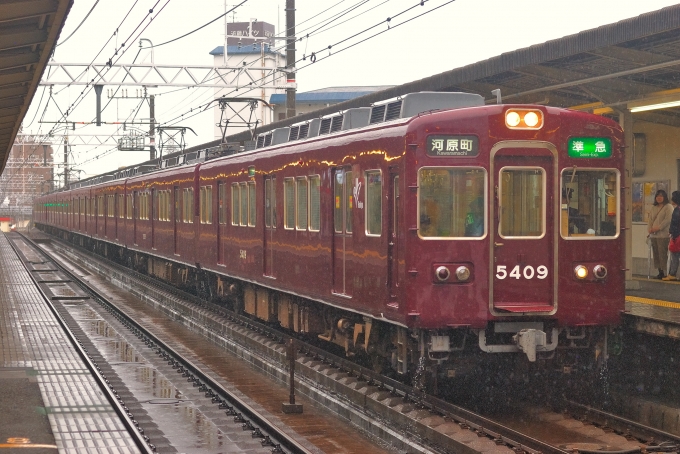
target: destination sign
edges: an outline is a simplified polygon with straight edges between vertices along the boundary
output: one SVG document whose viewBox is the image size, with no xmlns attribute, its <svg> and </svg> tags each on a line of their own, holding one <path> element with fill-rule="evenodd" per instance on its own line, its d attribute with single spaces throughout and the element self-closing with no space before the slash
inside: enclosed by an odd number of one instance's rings
<svg viewBox="0 0 680 454">
<path fill-rule="evenodd" d="M 479 140 L 477 136 L 469 135 L 434 135 L 427 138 L 427 145 L 426 152 L 429 156 L 438 157 L 460 157 L 477 156 L 479 153 Z"/>
<path fill-rule="evenodd" d="M 608 138 L 602 138 L 582 137 L 580 138 L 570 138 L 568 141 L 568 156 L 574 158 L 610 158 L 612 155 L 612 149 L 611 140 Z"/>
</svg>

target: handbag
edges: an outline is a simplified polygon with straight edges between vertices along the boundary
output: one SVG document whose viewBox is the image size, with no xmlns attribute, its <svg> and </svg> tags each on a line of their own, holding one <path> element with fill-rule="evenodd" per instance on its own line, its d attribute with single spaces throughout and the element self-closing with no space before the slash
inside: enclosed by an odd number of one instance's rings
<svg viewBox="0 0 680 454">
<path fill-rule="evenodd" d="M 673 253 L 680 253 L 680 235 L 674 238 L 671 237 L 668 248 L 669 251 Z"/>
</svg>

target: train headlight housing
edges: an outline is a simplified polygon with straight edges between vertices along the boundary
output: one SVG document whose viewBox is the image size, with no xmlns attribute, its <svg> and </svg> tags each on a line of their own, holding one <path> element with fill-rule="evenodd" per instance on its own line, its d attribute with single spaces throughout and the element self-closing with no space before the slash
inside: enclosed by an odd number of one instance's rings
<svg viewBox="0 0 680 454">
<path fill-rule="evenodd" d="M 464 266 L 459 266 L 456 270 L 456 276 L 459 281 L 467 281 L 470 277 L 470 270 L 468 267 Z"/>
<path fill-rule="evenodd" d="M 585 279 L 588 275 L 588 270 L 585 266 L 581 265 L 577 265 L 574 269 L 575 276 L 579 279 Z"/>
<path fill-rule="evenodd" d="M 607 275 L 607 270 L 605 266 L 603 265 L 596 265 L 593 270 L 593 272 L 594 276 L 598 279 L 604 279 Z"/>
<path fill-rule="evenodd" d="M 543 112 L 536 109 L 508 109 L 505 114 L 505 121 L 506 125 L 509 129 L 532 130 L 542 128 L 544 121 Z"/>
<path fill-rule="evenodd" d="M 440 266 L 436 268 L 435 273 L 436 278 L 441 282 L 444 282 L 448 280 L 451 274 L 449 269 L 445 266 Z"/>
</svg>

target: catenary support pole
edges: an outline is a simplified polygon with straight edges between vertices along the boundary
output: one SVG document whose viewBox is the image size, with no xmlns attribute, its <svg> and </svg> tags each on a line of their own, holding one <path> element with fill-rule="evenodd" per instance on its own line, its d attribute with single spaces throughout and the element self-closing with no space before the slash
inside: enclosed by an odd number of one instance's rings
<svg viewBox="0 0 680 454">
<path fill-rule="evenodd" d="M 150 160 L 154 160 L 156 158 L 155 135 L 155 98 L 154 94 L 149 96 L 150 116 L 150 127 L 149 131 L 150 141 Z"/>
<path fill-rule="evenodd" d="M 295 0 L 286 0 L 286 35 L 287 39 L 286 54 L 286 65 L 288 69 L 287 76 L 287 84 L 295 84 L 296 80 L 296 75 L 294 70 L 295 66 Z M 294 85 L 286 89 L 286 118 L 291 118 L 296 116 L 296 87 Z"/>
</svg>

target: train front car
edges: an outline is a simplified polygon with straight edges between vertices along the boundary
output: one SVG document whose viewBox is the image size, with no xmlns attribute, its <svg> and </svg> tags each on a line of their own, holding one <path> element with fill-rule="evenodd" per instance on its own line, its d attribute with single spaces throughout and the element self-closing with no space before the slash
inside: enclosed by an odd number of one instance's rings
<svg viewBox="0 0 680 454">
<path fill-rule="evenodd" d="M 546 359 L 568 371 L 580 356 L 591 363 L 606 356 L 607 341 L 624 310 L 625 256 L 622 216 L 623 135 L 620 127 L 609 119 L 575 111 L 540 106 L 496 105 L 432 113 L 412 120 L 406 138 L 406 144 L 404 264 L 403 311 L 415 336 L 409 336 L 412 348 L 448 369 L 451 377 L 464 361 L 464 352 L 509 353 L 526 363 Z M 405 373 L 409 358 L 404 354 L 393 363 Z"/>
</svg>

